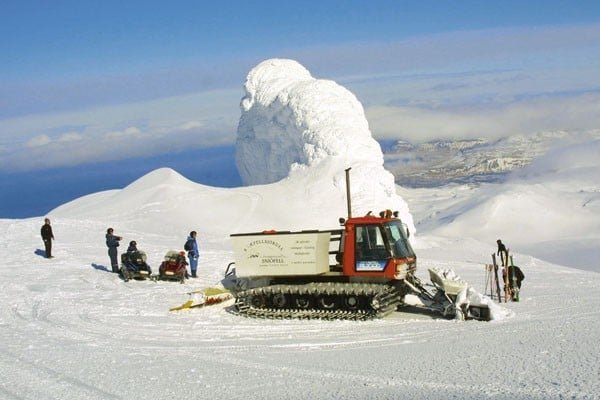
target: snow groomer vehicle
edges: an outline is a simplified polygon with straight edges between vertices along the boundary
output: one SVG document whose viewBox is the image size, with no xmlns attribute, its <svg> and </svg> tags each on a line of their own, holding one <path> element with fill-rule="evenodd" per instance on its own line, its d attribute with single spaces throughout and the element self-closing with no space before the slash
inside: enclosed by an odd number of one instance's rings
<svg viewBox="0 0 600 400">
<path fill-rule="evenodd" d="M 348 217 L 338 219 L 342 228 L 333 230 L 273 231 L 230 234 L 236 260 L 228 266 L 223 283 L 235 296 L 234 308 L 240 315 L 259 318 L 288 318 L 365 320 L 385 317 L 406 305 L 405 299 L 408 294 L 418 299 L 418 308 L 450 318 L 490 320 L 488 305 L 464 302 L 467 282 L 447 276 L 444 271 L 433 268 L 428 271 L 433 284 L 425 285 L 416 277 L 417 257 L 409 241 L 409 233 L 406 226 L 398 217 L 398 213 L 386 210 L 377 215 L 370 214 L 360 217 L 351 217 L 349 169 L 346 169 Z"/>
</svg>

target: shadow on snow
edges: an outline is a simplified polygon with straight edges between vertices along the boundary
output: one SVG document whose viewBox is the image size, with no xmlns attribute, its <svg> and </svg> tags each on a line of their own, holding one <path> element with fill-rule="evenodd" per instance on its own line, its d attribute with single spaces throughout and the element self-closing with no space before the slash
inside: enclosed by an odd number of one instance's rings
<svg viewBox="0 0 600 400">
<path fill-rule="evenodd" d="M 112 270 L 109 270 L 106 266 L 93 263 L 90 265 L 95 269 L 101 271 L 107 272 L 111 272 L 112 274 Z"/>
</svg>

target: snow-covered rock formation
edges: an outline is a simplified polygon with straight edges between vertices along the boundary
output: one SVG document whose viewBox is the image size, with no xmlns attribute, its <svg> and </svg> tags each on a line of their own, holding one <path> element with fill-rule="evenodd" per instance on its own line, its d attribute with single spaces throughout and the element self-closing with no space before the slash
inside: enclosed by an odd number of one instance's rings
<svg viewBox="0 0 600 400">
<path fill-rule="evenodd" d="M 362 106 L 353 94 L 333 81 L 316 79 L 301 65 L 291 60 L 273 59 L 262 62 L 249 72 L 245 85 L 246 94 L 241 103 L 242 113 L 238 128 L 236 159 L 240 174 L 245 184 L 249 185 L 275 182 L 288 176 L 294 169 L 313 166 L 331 156 L 345 157 L 348 161 L 363 160 L 382 166 L 383 157 L 379 144 L 372 138 Z"/>
<path fill-rule="evenodd" d="M 403 220 L 414 230 L 412 220 L 406 204 L 396 193 L 393 175 L 383 168 L 383 153 L 378 143 L 373 139 L 361 104 L 351 92 L 331 80 L 314 79 L 306 68 L 293 60 L 271 59 L 261 63 L 251 70 L 247 77 L 245 85 L 245 95 L 241 102 L 242 115 L 239 121 L 236 152 L 236 161 L 240 175 L 245 185 L 268 184 L 287 178 L 291 179 L 309 176 L 318 181 L 330 181 L 323 187 L 332 186 L 339 192 L 345 192 L 345 182 L 341 173 L 347 167 L 352 167 L 352 198 L 358 212 L 377 211 L 388 208 L 399 211 Z M 334 200 L 324 192 L 321 202 Z"/>
</svg>

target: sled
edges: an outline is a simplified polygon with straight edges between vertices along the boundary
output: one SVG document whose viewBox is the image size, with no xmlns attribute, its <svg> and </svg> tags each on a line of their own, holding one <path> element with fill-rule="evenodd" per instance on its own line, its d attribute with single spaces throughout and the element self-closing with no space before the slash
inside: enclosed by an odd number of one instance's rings
<svg viewBox="0 0 600 400">
<path fill-rule="evenodd" d="M 168 311 L 177 311 L 186 310 L 194 308 L 199 308 L 220 303 L 221 303 L 234 297 L 228 289 L 213 287 L 187 293 L 190 297 L 187 301 L 180 305 L 172 308 Z"/>
<path fill-rule="evenodd" d="M 496 291 L 496 295 L 498 299 L 498 303 L 501 303 L 502 301 L 501 291 L 499 283 L 499 277 L 498 272 L 500 268 L 499 267 L 497 263 L 496 254 L 492 253 L 492 257 L 493 265 L 492 263 L 491 267 L 493 270 L 491 277 L 492 278 L 491 287 L 492 296 L 491 297 L 493 300 L 493 286 L 495 286 Z M 505 303 L 507 300 L 506 295 L 506 291 L 505 294 Z"/>
<path fill-rule="evenodd" d="M 439 298 L 438 303 L 442 305 L 444 309 L 444 314 L 451 314 L 450 310 L 454 309 L 454 312 L 459 319 L 472 320 L 489 321 L 491 318 L 489 307 L 485 304 L 476 304 L 464 303 L 462 297 L 466 295 L 466 291 L 468 287 L 468 283 L 452 274 L 448 277 L 443 270 L 436 268 L 432 268 L 428 270 L 431 282 L 438 290 L 434 299 Z"/>
</svg>

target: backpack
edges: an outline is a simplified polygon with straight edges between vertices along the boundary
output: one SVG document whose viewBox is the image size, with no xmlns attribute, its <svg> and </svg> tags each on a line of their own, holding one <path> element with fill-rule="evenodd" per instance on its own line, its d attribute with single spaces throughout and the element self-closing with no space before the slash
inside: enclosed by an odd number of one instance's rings
<svg viewBox="0 0 600 400">
<path fill-rule="evenodd" d="M 184 249 L 187 251 L 189 251 L 193 250 L 193 239 L 190 239 L 186 241 L 184 245 Z"/>
</svg>

